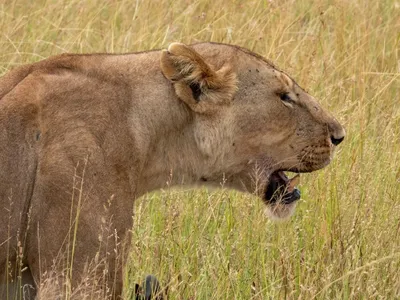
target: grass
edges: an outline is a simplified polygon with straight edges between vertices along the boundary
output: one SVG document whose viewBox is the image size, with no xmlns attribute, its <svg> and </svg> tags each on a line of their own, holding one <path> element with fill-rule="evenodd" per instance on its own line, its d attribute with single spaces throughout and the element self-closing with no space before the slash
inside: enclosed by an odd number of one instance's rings
<svg viewBox="0 0 400 300">
<path fill-rule="evenodd" d="M 400 299 L 400 154 L 400 2 L 396 0 L 368 1 L 319 0 L 315 1 L 224 1 L 220 0 L 100 1 L 55 0 L 17 1 L 0 2 L 0 74 L 18 65 L 39 60 L 48 56 L 65 52 L 128 52 L 165 47 L 172 41 L 186 42 L 211 41 L 238 44 L 264 55 L 290 74 L 346 126 L 347 136 L 332 164 L 322 171 L 302 176 L 302 200 L 294 217 L 283 223 L 274 223 L 265 218 L 261 201 L 251 196 L 230 191 L 184 190 L 163 191 L 147 195 L 136 201 L 131 260 L 127 272 L 126 292 L 147 273 L 154 273 L 164 285 L 168 285 L 171 299 Z"/>
</svg>

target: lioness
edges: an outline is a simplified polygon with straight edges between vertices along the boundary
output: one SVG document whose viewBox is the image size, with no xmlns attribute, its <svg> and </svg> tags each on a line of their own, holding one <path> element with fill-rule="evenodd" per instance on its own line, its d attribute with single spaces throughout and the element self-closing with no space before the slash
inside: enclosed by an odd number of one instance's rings
<svg viewBox="0 0 400 300">
<path fill-rule="evenodd" d="M 55 264 L 73 290 L 82 279 L 86 266 L 104 260 L 108 272 L 99 267 L 106 285 L 105 294 L 116 299 L 122 291 L 122 268 L 120 262 L 127 256 L 115 250 L 125 241 L 128 245 L 134 199 L 147 192 L 172 184 L 219 184 L 223 181 L 227 187 L 258 194 L 275 217 L 288 217 L 300 196 L 292 181 L 282 171 L 310 172 L 323 168 L 331 161 L 336 146 L 345 138 L 344 128 L 290 77 L 261 56 L 239 47 L 225 44 L 203 43 L 190 46 L 173 42 L 167 50 L 119 55 L 100 54 L 88 55 L 65 54 L 16 68 L 0 79 L 0 202 L 1 206 L 0 231 L 0 269 L 3 288 L 20 279 L 33 278 L 36 286 L 40 287 L 42 275 L 51 273 Z M 107 244 L 100 236 L 106 234 Z"/>
</svg>

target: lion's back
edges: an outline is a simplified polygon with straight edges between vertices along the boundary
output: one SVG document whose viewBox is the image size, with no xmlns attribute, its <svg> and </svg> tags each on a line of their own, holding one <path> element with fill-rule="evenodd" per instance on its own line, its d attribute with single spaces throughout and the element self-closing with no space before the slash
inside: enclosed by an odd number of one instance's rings
<svg viewBox="0 0 400 300">
<path fill-rule="evenodd" d="M 14 220 L 19 220 L 29 206 L 28 202 L 32 194 L 37 173 L 64 173 L 73 176 L 74 166 L 92 152 L 113 156 L 116 153 L 122 157 L 122 151 L 128 152 L 130 138 L 126 122 L 129 105 L 130 90 L 125 82 L 107 78 L 107 74 L 98 70 L 95 65 L 101 65 L 102 56 L 60 55 L 32 64 L 15 68 L 0 78 L 0 199 L 2 208 L 10 206 L 5 201 L 12 203 L 13 208 L 10 212 Z M 5 240 L 8 233 L 4 231 L 8 226 L 0 223 L 0 240 Z"/>
</svg>

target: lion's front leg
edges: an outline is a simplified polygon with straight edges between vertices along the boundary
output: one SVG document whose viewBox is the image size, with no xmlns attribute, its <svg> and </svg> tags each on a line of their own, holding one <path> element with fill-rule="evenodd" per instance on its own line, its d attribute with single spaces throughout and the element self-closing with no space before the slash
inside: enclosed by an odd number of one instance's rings
<svg viewBox="0 0 400 300">
<path fill-rule="evenodd" d="M 69 168 L 49 162 L 49 164 L 41 163 L 36 182 L 36 187 L 32 201 L 31 218 L 29 227 L 26 254 L 29 266 L 38 285 L 38 299 L 57 299 L 60 294 L 64 298 L 83 299 L 87 296 L 104 299 L 116 299 L 122 294 L 123 278 L 123 268 L 128 252 L 127 247 L 130 243 L 130 231 L 132 224 L 133 202 L 134 200 L 129 183 L 129 177 L 122 177 L 111 164 L 92 164 L 87 159 L 76 164 L 71 176 L 67 176 Z"/>
<path fill-rule="evenodd" d="M 46 225 L 35 228 L 38 233 L 38 239 L 34 242 L 30 241 L 30 250 L 34 247 L 40 251 L 30 251 L 28 255 L 28 264 L 38 285 L 38 299 L 56 299 L 60 298 L 77 299 L 84 299 L 89 296 L 98 299 L 117 299 L 122 294 L 123 282 L 123 268 L 128 251 L 124 248 L 128 243 L 126 235 L 118 235 L 117 230 L 113 229 L 95 232 L 86 230 L 88 226 L 82 226 L 82 231 L 71 237 L 70 242 L 66 239 L 60 244 L 61 239 L 54 239 L 54 235 L 63 236 L 68 236 L 69 233 L 58 228 L 50 227 Z M 99 228 L 103 227 L 103 223 L 92 224 Z"/>
</svg>

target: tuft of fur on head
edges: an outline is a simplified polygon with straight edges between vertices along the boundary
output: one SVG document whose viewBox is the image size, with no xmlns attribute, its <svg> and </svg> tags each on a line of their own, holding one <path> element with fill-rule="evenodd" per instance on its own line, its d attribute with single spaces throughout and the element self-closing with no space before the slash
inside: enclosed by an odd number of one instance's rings
<svg viewBox="0 0 400 300">
<path fill-rule="evenodd" d="M 212 113 L 218 111 L 218 106 L 223 105 L 228 105 L 231 101 L 237 89 L 237 77 L 229 65 L 225 65 L 218 70 L 214 70 L 212 66 L 208 65 L 200 54 L 190 47 L 180 43 L 172 43 L 167 49 L 162 52 L 160 62 L 162 71 L 165 77 L 173 83 L 177 96 L 187 104 L 196 112 L 201 113 Z"/>
</svg>

